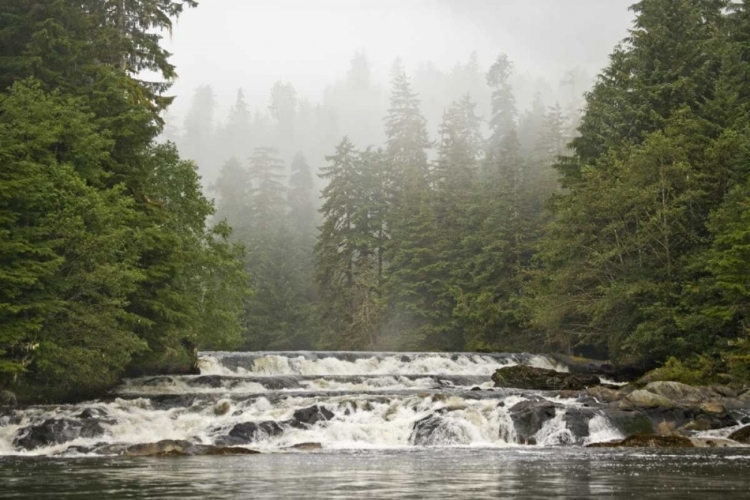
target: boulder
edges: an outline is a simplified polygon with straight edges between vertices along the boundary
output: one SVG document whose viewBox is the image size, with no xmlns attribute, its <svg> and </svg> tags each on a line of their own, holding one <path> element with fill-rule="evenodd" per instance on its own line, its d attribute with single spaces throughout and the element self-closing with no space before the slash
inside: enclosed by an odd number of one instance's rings
<svg viewBox="0 0 750 500">
<path fill-rule="evenodd" d="M 616 428 L 623 434 L 627 436 L 636 435 L 649 435 L 654 433 L 654 426 L 651 420 L 643 413 L 639 411 L 629 410 L 619 410 L 615 409 L 606 411 L 606 416 L 615 428 Z"/>
<path fill-rule="evenodd" d="M 728 438 L 735 441 L 745 444 L 750 444 L 750 425 L 741 428 L 729 435 Z"/>
<path fill-rule="evenodd" d="M 223 446 L 228 445 L 237 445 L 246 444 L 259 441 L 280 435 L 285 431 L 280 423 L 273 421 L 265 421 L 263 422 L 248 422 L 237 424 L 231 429 L 227 436 L 218 439 L 216 443 Z"/>
<path fill-rule="evenodd" d="M 599 448 L 622 447 L 647 448 L 691 448 L 695 447 L 694 443 L 688 438 L 681 436 L 665 436 L 643 435 L 634 435 L 619 441 L 599 443 L 593 443 L 586 446 L 588 447 Z"/>
<path fill-rule="evenodd" d="M 0 406 L 13 406 L 17 405 L 17 400 L 16 395 L 12 392 L 8 390 L 0 390 Z"/>
<path fill-rule="evenodd" d="M 646 409 L 662 407 L 667 408 L 671 408 L 675 405 L 672 400 L 652 392 L 645 390 L 635 390 L 620 400 L 619 407 L 621 409 Z"/>
<path fill-rule="evenodd" d="M 109 415 L 105 409 L 97 407 L 90 407 L 81 411 L 81 412 L 78 416 L 79 419 L 94 419 L 105 418 Z"/>
<path fill-rule="evenodd" d="M 600 378 L 595 375 L 573 374 L 522 365 L 500 368 L 491 376 L 496 387 L 514 388 L 540 390 L 582 390 L 588 387 L 600 385 Z"/>
<path fill-rule="evenodd" d="M 104 429 L 98 421 L 93 419 L 83 421 L 70 419 L 49 419 L 40 424 L 23 428 L 19 430 L 13 442 L 14 446 L 28 450 L 31 450 L 39 447 L 60 444 L 79 438 L 91 438 L 100 436 L 104 433 Z"/>
<path fill-rule="evenodd" d="M 420 446 L 467 445 L 471 443 L 471 437 L 468 433 L 463 421 L 460 419 L 453 420 L 446 416 L 450 412 L 438 411 L 423 418 L 415 422 L 409 440 L 409 445 Z"/>
<path fill-rule="evenodd" d="M 513 423 L 518 443 L 523 444 L 536 444 L 532 441 L 532 437 L 541 429 L 545 422 L 555 417 L 556 413 L 556 405 L 548 400 L 529 400 L 520 402 L 508 409 L 508 412 Z M 500 436 L 508 442 L 509 435 Z"/>
<path fill-rule="evenodd" d="M 226 415 L 231 409 L 231 403 L 225 400 L 218 403 L 213 407 L 213 411 L 214 415 L 219 416 Z"/>
<path fill-rule="evenodd" d="M 593 409 L 585 408 L 567 408 L 563 417 L 566 426 L 574 436 L 578 442 L 589 436 L 590 432 L 589 427 L 589 422 L 596 414 Z"/>
<path fill-rule="evenodd" d="M 313 425 L 321 421 L 328 421 L 334 417 L 334 413 L 325 407 L 316 405 L 314 406 L 298 410 L 294 412 L 293 417 L 297 422 L 309 425 Z"/>
<path fill-rule="evenodd" d="M 644 390 L 662 397 L 673 401 L 686 400 L 696 402 L 714 399 L 721 396 L 710 388 L 693 386 L 678 382 L 670 381 L 657 381 L 647 384 L 644 388 Z"/>
</svg>

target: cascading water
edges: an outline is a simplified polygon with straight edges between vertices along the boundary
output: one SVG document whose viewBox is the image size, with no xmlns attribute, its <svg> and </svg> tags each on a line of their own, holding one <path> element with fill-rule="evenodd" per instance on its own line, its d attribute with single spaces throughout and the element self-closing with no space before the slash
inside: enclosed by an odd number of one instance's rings
<svg viewBox="0 0 750 500">
<path fill-rule="evenodd" d="M 489 376 L 498 368 L 519 364 L 564 370 L 549 358 L 527 354 L 298 352 L 217 353 L 202 353 L 200 375 L 147 377 L 127 380 L 106 400 L 76 405 L 36 406 L 0 413 L 0 454 L 50 455 L 105 454 L 124 445 L 172 439 L 207 445 L 242 446 L 261 451 L 282 451 L 308 442 L 326 449 L 360 449 L 441 446 L 504 447 L 527 443 L 542 445 L 582 444 L 622 437 L 607 419 L 572 399 L 561 399 L 539 391 L 494 388 Z M 525 400 L 530 404 L 555 404 L 549 418 L 521 437 L 509 410 Z M 48 426 L 64 437 L 47 439 L 45 431 Z M 586 418 L 572 419 L 587 410 Z"/>
</svg>

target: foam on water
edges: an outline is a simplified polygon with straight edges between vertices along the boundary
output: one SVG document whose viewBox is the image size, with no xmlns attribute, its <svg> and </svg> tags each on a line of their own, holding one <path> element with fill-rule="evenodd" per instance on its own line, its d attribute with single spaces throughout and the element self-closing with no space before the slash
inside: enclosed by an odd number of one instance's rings
<svg viewBox="0 0 750 500">
<path fill-rule="evenodd" d="M 547 357 L 524 354 L 368 353 L 277 352 L 273 353 L 203 353 L 200 376 L 144 377 L 126 381 L 106 400 L 73 405 L 32 407 L 0 413 L 0 454 L 49 455 L 59 454 L 76 455 L 95 445 L 148 443 L 166 439 L 187 440 L 205 445 L 220 442 L 239 423 L 275 421 L 284 431 L 272 436 L 259 434 L 246 446 L 266 452 L 283 451 L 299 443 L 318 443 L 325 449 L 396 448 L 418 446 L 518 447 L 518 437 L 508 409 L 529 398 L 550 397 L 538 392 L 494 388 L 489 376 L 499 367 L 524 364 L 547 368 L 561 368 Z M 13 439 L 25 433 L 27 428 L 51 418 L 82 421 L 81 411 L 96 408 L 104 434 L 26 451 L 13 446 Z M 576 443 L 576 439 L 566 425 L 565 409 L 582 407 L 576 400 L 553 398 L 557 413 L 533 436 L 541 447 Z M 589 436 L 584 442 L 608 441 L 621 437 L 605 417 L 597 416 L 589 421 Z M 334 414 L 329 420 L 303 426 L 293 418 L 296 411 L 314 406 L 323 407 Z"/>
</svg>

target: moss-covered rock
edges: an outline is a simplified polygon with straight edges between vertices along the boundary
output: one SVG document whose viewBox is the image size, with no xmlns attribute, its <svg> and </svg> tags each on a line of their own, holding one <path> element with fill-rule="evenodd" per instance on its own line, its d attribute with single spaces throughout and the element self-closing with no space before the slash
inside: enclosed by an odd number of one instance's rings
<svg viewBox="0 0 750 500">
<path fill-rule="evenodd" d="M 496 387 L 502 387 L 541 390 L 580 390 L 601 384 L 598 375 L 573 374 L 521 365 L 498 369 L 491 377 Z"/>
</svg>

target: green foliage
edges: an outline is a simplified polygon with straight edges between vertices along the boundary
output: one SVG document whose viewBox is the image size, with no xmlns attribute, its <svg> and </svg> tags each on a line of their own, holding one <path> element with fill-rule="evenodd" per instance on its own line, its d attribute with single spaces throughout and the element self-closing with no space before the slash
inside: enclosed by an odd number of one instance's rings
<svg viewBox="0 0 750 500">
<path fill-rule="evenodd" d="M 173 18 L 197 3 L 191 0 L 161 0 L 69 2 L 0 1 L 0 69 L 0 157 L 4 166 L 0 174 L 0 316 L 0 385 L 12 385 L 24 400 L 60 400 L 95 394 L 115 384 L 124 372 L 191 370 L 197 347 L 231 348 L 239 342 L 244 304 L 248 295 L 247 276 L 242 266 L 243 248 L 227 242 L 231 232 L 225 224 L 209 230 L 205 223 L 215 210 L 203 196 L 194 164 L 180 159 L 173 145 L 156 145 L 154 140 L 161 127 L 159 115 L 172 99 L 163 95 L 176 73 L 160 43 L 160 30 L 170 29 Z M 136 79 L 144 69 L 160 74 L 166 81 L 151 83 Z"/>
</svg>

